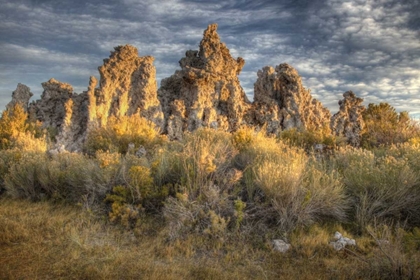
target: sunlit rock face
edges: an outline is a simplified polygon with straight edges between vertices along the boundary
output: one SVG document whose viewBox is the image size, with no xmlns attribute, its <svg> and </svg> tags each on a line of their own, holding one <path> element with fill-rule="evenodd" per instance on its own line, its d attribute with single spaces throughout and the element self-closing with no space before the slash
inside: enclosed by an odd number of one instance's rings
<svg viewBox="0 0 420 280">
<path fill-rule="evenodd" d="M 90 102 L 89 107 L 89 117 L 90 121 L 98 121 L 99 125 L 105 125 L 109 116 L 113 115 L 117 117 L 137 114 L 152 121 L 161 129 L 163 129 L 163 114 L 157 95 L 156 70 L 153 64 L 154 58 L 150 56 L 140 57 L 136 48 L 129 45 L 116 47 L 108 59 L 104 59 L 104 64 L 99 69 L 100 77 L 99 86 L 99 90 L 95 91 L 92 88 L 95 83 L 91 78 L 89 93 L 89 98 Z"/>
<path fill-rule="evenodd" d="M 338 112 L 332 116 L 331 121 L 331 129 L 333 133 L 338 136 L 342 136 L 347 138 L 348 143 L 354 146 L 360 146 L 361 139 L 361 135 L 364 128 L 364 123 L 362 115 L 366 108 L 362 104 L 363 100 L 362 98 L 358 98 L 352 91 L 348 91 L 343 94 L 344 99 L 339 101 L 340 108 Z"/>
<path fill-rule="evenodd" d="M 312 130 L 317 130 L 321 129 L 329 131 L 329 122 L 331 115 L 328 109 L 322 106 L 322 104 L 311 96 L 310 92 L 302 86 L 301 78 L 296 70 L 288 64 L 280 64 L 275 68 L 267 66 L 258 72 L 258 78 L 254 86 L 254 101 L 253 106 L 255 124 L 259 126 L 266 126 L 267 131 L 274 134 L 287 129 L 294 128 Z"/>
<path fill-rule="evenodd" d="M 85 91 L 83 94 L 78 94 L 74 93 L 71 99 L 68 99 L 64 106 L 65 111 L 65 115 L 62 127 L 59 133 L 56 138 L 58 146 L 64 146 L 66 150 L 73 151 L 80 151 L 82 146 L 85 139 L 87 129 L 88 119 L 88 97 Z"/>
<path fill-rule="evenodd" d="M 6 105 L 6 109 L 11 109 L 17 104 L 21 106 L 25 111 L 25 113 L 28 109 L 28 106 L 30 98 L 34 95 L 33 94 L 30 90 L 30 88 L 23 84 L 19 83 L 15 91 L 13 91 L 12 96 L 12 100 Z"/>
<path fill-rule="evenodd" d="M 203 38 L 200 43 L 199 51 L 188 50 L 185 57 L 179 61 L 181 69 L 176 71 L 171 77 L 162 80 L 158 95 L 165 117 L 165 131 L 171 139 L 182 139 L 182 131 L 192 131 L 202 127 L 207 127 L 229 131 L 234 131 L 246 122 L 245 117 L 251 106 L 244 91 L 240 85 L 238 77 L 245 63 L 242 58 L 233 59 L 225 44 L 221 42 L 217 32 L 217 24 L 212 24 L 204 31 Z"/>
</svg>

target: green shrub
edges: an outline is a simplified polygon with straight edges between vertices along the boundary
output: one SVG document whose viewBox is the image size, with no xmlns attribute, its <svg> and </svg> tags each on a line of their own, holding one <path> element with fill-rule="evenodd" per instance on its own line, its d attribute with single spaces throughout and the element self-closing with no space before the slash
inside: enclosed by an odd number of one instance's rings
<svg viewBox="0 0 420 280">
<path fill-rule="evenodd" d="M 112 189 L 112 193 L 107 195 L 105 201 L 111 203 L 111 209 L 108 214 L 110 221 L 114 223 L 118 223 L 125 227 L 125 228 L 130 229 L 137 225 L 139 221 L 140 215 L 142 208 L 141 204 L 135 200 L 132 193 L 130 193 L 130 189 L 124 186 L 117 186 Z"/>
<path fill-rule="evenodd" d="M 418 261 L 412 250 L 404 250 L 406 240 L 407 232 L 399 227 L 393 227 L 386 225 L 382 225 L 373 227 L 368 227 L 367 231 L 373 239 L 376 246 L 373 247 L 370 255 L 366 260 L 368 265 L 366 275 L 371 274 L 369 278 L 384 279 L 418 279 L 420 266 Z"/>
<path fill-rule="evenodd" d="M 110 154 L 112 153 L 97 152 L 97 157 L 102 164 L 102 168 L 113 168 L 112 174 L 114 174 L 112 183 L 120 184 L 113 188 L 111 193 L 107 194 L 105 201 L 110 203 L 109 217 L 112 222 L 119 223 L 128 228 L 133 228 L 139 222 L 140 214 L 144 211 L 158 212 L 163 206 L 163 201 L 168 197 L 170 189 L 168 185 L 159 186 L 155 185 L 147 159 L 128 154 L 122 156 L 118 153 Z"/>
<path fill-rule="evenodd" d="M 420 129 L 418 123 L 411 120 L 407 112 L 397 113 L 395 109 L 387 103 L 381 103 L 379 104 L 369 104 L 367 109 L 363 112 L 363 117 L 365 124 L 365 128 L 362 137 L 362 146 L 368 148 L 376 147 L 382 145 L 388 145 L 402 143 L 420 136 Z"/>
<path fill-rule="evenodd" d="M 329 147 L 341 146 L 345 144 L 346 139 L 345 138 L 332 135 L 329 130 L 327 131 L 319 130 L 321 131 L 300 130 L 296 128 L 291 128 L 281 132 L 280 137 L 281 140 L 293 146 L 299 147 L 309 151 L 313 150 L 314 146 L 317 144 L 323 144 Z"/>
<path fill-rule="evenodd" d="M 163 213 L 168 225 L 170 239 L 175 239 L 184 237 L 188 234 L 193 232 L 206 235 L 207 237 L 220 240 L 224 239 L 228 233 L 229 225 L 238 223 L 235 217 L 235 209 L 234 202 L 231 196 L 215 185 L 206 185 L 201 188 L 201 196 L 195 199 L 189 196 L 187 192 L 177 193 L 175 197 L 170 197 L 165 201 L 165 205 L 163 209 Z"/>
<path fill-rule="evenodd" d="M 165 185 L 161 186 L 155 185 L 153 179 L 150 168 L 142 166 L 132 166 L 129 170 L 129 180 L 127 186 L 134 202 L 141 203 L 146 210 L 151 211 L 156 211 L 160 210 L 163 206 L 163 201 L 168 197 L 170 190 L 170 185 Z"/>
<path fill-rule="evenodd" d="M 66 153 L 56 155 L 50 160 L 45 153 L 24 153 L 20 159 L 11 165 L 5 179 L 5 184 L 7 191 L 11 196 L 36 200 L 47 198 L 51 198 L 73 202 L 79 202 L 83 203 L 88 207 L 99 201 L 104 197 L 109 185 L 104 172 L 95 161 L 80 154 Z"/>
<path fill-rule="evenodd" d="M 418 188 L 419 184 L 419 178 L 418 173 L 411 168 L 408 160 L 405 157 L 397 158 L 387 155 L 377 157 L 371 152 L 360 150 L 347 150 L 337 156 L 337 161 L 344 178 L 344 183 L 348 194 L 352 199 L 352 214 L 353 218 L 359 227 L 363 230 L 367 225 L 377 221 L 406 221 L 417 223 L 419 220 L 420 193 Z"/>
<path fill-rule="evenodd" d="M 189 195 L 193 197 L 199 196 L 202 188 L 208 185 L 215 184 L 223 189 L 229 189 L 236 183 L 232 180 L 230 171 L 233 167 L 232 160 L 237 152 L 231 141 L 231 135 L 228 133 L 206 129 L 201 129 L 193 133 L 185 135 L 184 145 L 181 153 L 176 154 L 180 157 L 181 162 L 180 177 L 180 185 L 186 188 Z"/>
<path fill-rule="evenodd" d="M 267 209 L 271 207 L 276 214 L 275 221 L 280 230 L 290 232 L 298 226 L 306 226 L 316 222 L 331 219 L 341 222 L 346 219 L 346 211 L 348 206 L 340 178 L 336 172 L 326 172 L 314 164 L 309 164 L 308 159 L 305 155 L 292 149 L 288 149 L 281 154 L 276 154 L 277 157 L 266 160 L 255 167 L 254 171 L 256 175 L 256 185 L 264 192 Z"/>
<path fill-rule="evenodd" d="M 170 228 L 170 237 L 176 238 L 192 231 L 199 232 L 213 238 L 223 238 L 228 229 L 234 228 L 243 218 L 243 210 L 238 203 L 235 210 L 235 201 L 238 194 L 235 187 L 239 183 L 242 173 L 233 167 L 233 159 L 237 153 L 230 134 L 209 129 L 201 129 L 185 135 L 182 146 L 178 151 L 174 151 L 169 155 L 172 157 L 171 162 L 176 162 L 178 175 L 173 177 L 173 183 L 177 186 L 178 194 L 174 197 L 169 197 L 166 201 L 163 211 Z"/>
<path fill-rule="evenodd" d="M 241 200 L 242 199 L 236 199 L 238 200 L 234 200 L 234 215 L 236 219 L 235 220 L 235 228 L 238 230 L 240 228 L 241 224 L 243 221 L 245 216 L 245 212 L 244 211 L 246 207 L 246 203 Z"/>
</svg>

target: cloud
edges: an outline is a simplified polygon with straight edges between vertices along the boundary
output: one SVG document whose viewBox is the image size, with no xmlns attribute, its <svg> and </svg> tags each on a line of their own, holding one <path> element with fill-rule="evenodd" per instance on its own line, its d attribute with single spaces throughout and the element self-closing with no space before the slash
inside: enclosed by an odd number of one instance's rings
<svg viewBox="0 0 420 280">
<path fill-rule="evenodd" d="M 0 0 L 0 105 L 2 109 L 19 81 L 28 84 L 38 96 L 42 90 L 39 84 L 53 77 L 72 84 L 77 91 L 85 90 L 90 75 L 98 75 L 97 68 L 116 45 L 131 44 L 137 47 L 141 56 L 154 55 L 158 82 L 178 69 L 178 62 L 188 49 L 197 49 L 204 30 L 209 23 L 217 22 L 219 35 L 226 44 L 234 57 L 243 57 L 246 63 L 239 78 L 245 91 L 252 99 L 253 85 L 257 78 L 257 71 L 267 65 L 275 66 L 286 61 L 300 72 L 305 87 L 310 88 L 313 95 L 334 112 L 338 109 L 338 101 L 346 90 L 352 90 L 365 99 L 365 103 L 388 102 L 399 110 L 419 111 L 420 75 L 420 26 L 417 13 L 419 4 L 409 0 L 277 0 L 249 0 L 166 0 L 157 2 L 152 0 L 117 0 L 104 2 L 99 0 L 75 1 L 31 0 Z"/>
</svg>

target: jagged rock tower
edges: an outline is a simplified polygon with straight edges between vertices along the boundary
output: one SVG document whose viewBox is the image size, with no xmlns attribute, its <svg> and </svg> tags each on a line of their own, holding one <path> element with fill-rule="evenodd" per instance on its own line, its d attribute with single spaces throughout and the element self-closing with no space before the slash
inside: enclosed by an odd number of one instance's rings
<svg viewBox="0 0 420 280">
<path fill-rule="evenodd" d="M 348 143 L 354 146 L 360 146 L 361 139 L 361 135 L 365 126 L 363 118 L 363 113 L 366 108 L 362 105 L 363 99 L 357 97 L 352 91 L 348 91 L 343 94 L 344 99 L 339 101 L 340 108 L 338 112 L 331 117 L 331 129 L 335 135 L 339 136 L 343 136 L 347 138 Z"/>
<path fill-rule="evenodd" d="M 312 97 L 309 91 L 302 86 L 301 79 L 296 70 L 288 64 L 280 64 L 275 68 L 267 66 L 258 72 L 258 78 L 254 86 L 254 101 L 253 106 L 255 124 L 259 126 L 265 125 L 269 133 L 277 134 L 280 131 L 293 128 L 312 130 L 318 130 L 323 129 L 328 133 L 331 114 L 327 108 L 323 107 L 321 103 Z"/>
<path fill-rule="evenodd" d="M 6 105 L 6 109 L 10 109 L 14 107 L 17 104 L 21 106 L 22 106 L 25 111 L 25 113 L 28 109 L 28 106 L 30 98 L 34 95 L 33 94 L 30 90 L 30 88 L 23 84 L 19 83 L 18 84 L 16 89 L 12 94 L 12 100 Z"/>
<path fill-rule="evenodd" d="M 200 43 L 200 51 L 188 50 L 186 56 L 179 61 L 182 70 L 178 70 L 170 77 L 162 80 L 158 94 L 165 118 L 165 131 L 170 139 L 182 139 L 182 131 L 192 131 L 201 127 L 209 127 L 231 131 L 235 130 L 245 123 L 245 115 L 251 106 L 244 91 L 240 85 L 238 77 L 245 63 L 241 57 L 234 59 L 230 54 L 225 44 L 221 42 L 217 32 L 217 24 L 211 24 L 204 32 L 203 38 Z"/>
<path fill-rule="evenodd" d="M 149 56 L 139 57 L 136 47 L 127 45 L 115 47 L 115 51 L 111 52 L 110 58 L 104 60 L 104 65 L 99 67 L 100 79 L 100 87 L 96 89 L 97 81 L 95 77 L 91 77 L 88 90 L 80 94 L 74 93 L 71 85 L 52 79 L 42 84 L 44 91 L 40 99 L 29 104 L 29 111 L 31 118 L 41 121 L 44 127 L 52 128 L 57 134 L 56 138 L 58 146 L 64 146 L 66 150 L 75 151 L 80 150 L 89 130 L 95 127 L 105 126 L 109 117 L 113 116 L 117 117 L 135 115 L 142 116 L 155 123 L 158 129 L 163 130 L 163 115 L 160 103 L 157 97 L 156 71 L 153 62 L 154 58 Z M 29 89 L 18 86 L 19 92 L 23 92 L 24 98 L 19 98 L 19 102 L 27 104 Z"/>
<path fill-rule="evenodd" d="M 140 57 L 136 48 L 129 45 L 115 47 L 109 59 L 104 59 L 104 64 L 99 69 L 100 76 L 99 89 L 94 91 L 97 82 L 95 78 L 91 77 L 88 94 L 89 98 L 89 118 L 90 122 L 97 121 L 100 126 L 106 125 L 108 117 L 112 115 L 118 117 L 137 114 L 152 121 L 161 129 L 163 129 L 163 116 L 161 106 L 157 97 L 157 93 L 156 70 L 153 64 L 154 58 L 150 56 Z"/>
<path fill-rule="evenodd" d="M 68 100 L 72 98 L 73 94 L 73 87 L 69 84 L 60 82 L 52 78 L 48 81 L 41 84 L 44 90 L 41 96 L 41 99 L 32 102 L 29 106 L 29 112 L 32 117 L 42 122 L 44 127 L 50 127 L 60 129 L 64 121 L 66 114 L 66 104 Z"/>
<path fill-rule="evenodd" d="M 69 84 L 60 82 L 54 79 L 48 81 L 41 84 L 44 89 L 40 100 L 33 101 L 29 106 L 29 114 L 32 119 L 41 121 L 44 127 L 49 128 L 55 132 L 58 145 L 62 145 L 69 150 L 77 150 L 81 147 L 87 126 L 87 118 L 88 114 L 87 107 L 88 100 L 86 94 L 78 94 L 73 92 L 73 87 Z"/>
</svg>

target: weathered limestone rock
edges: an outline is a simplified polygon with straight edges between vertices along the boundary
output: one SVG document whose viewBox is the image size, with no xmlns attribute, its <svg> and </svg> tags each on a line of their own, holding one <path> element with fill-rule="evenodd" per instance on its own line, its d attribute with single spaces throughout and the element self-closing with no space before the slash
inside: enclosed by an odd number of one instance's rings
<svg viewBox="0 0 420 280">
<path fill-rule="evenodd" d="M 199 51 L 188 50 L 185 57 L 180 60 L 181 70 L 177 70 L 171 77 L 162 80 L 161 87 L 158 92 L 158 97 L 161 103 L 165 119 L 165 129 L 170 139 L 182 139 L 182 131 L 192 131 L 201 127 L 210 127 L 230 131 L 234 131 L 246 122 L 244 118 L 251 106 L 239 82 L 238 75 L 245 63 L 242 58 L 234 59 L 230 54 L 225 44 L 221 42 L 217 32 L 217 24 L 211 24 L 204 32 Z"/>
<path fill-rule="evenodd" d="M 181 139 L 184 131 L 193 131 L 201 127 L 208 127 L 232 132 L 243 126 L 252 126 L 265 127 L 269 133 L 277 134 L 283 130 L 294 128 L 316 131 L 322 130 L 326 135 L 332 131 L 336 135 L 345 136 L 352 145 L 356 146 L 360 145 L 360 135 L 364 126 L 362 115 L 364 108 L 361 104 L 362 100 L 350 92 L 344 93 L 344 100 L 340 101 L 340 111 L 331 118 L 330 112 L 305 89 L 296 70 L 288 64 L 280 64 L 275 68 L 267 66 L 258 72 L 258 78 L 254 85 L 254 103 L 249 102 L 239 82 L 238 76 L 246 62 L 241 58 L 233 58 L 225 44 L 220 41 L 216 24 L 211 24 L 205 30 L 198 50 L 189 50 L 179 62 L 181 68 L 171 76 L 161 81 L 161 88 L 157 91 L 156 72 L 153 62 L 154 58 L 149 56 L 139 57 L 137 48 L 127 45 L 117 47 L 99 68 L 100 78 L 99 84 L 95 77 L 90 78 L 88 90 L 80 94 L 73 93 L 73 88 L 68 84 L 52 79 L 42 85 L 44 89 L 41 99 L 28 105 L 29 100 L 32 95 L 28 87 L 19 84 L 8 107 L 20 102 L 24 108 L 28 108 L 30 117 L 43 122 L 44 127 L 50 127 L 57 132 L 57 144 L 71 151 L 79 150 L 90 130 L 106 125 L 110 116 L 120 117 L 133 115 L 145 118 L 153 122 L 171 139 Z"/>
<path fill-rule="evenodd" d="M 87 127 L 88 123 L 88 96 L 86 92 L 80 94 L 73 93 L 71 100 L 69 98 L 64 105 L 65 109 L 65 115 L 61 131 L 56 138 L 58 145 L 64 146 L 66 150 L 71 151 L 80 151 L 86 136 Z"/>
<path fill-rule="evenodd" d="M 341 233 L 337 231 L 334 235 L 334 239 L 337 241 L 330 242 L 330 245 L 337 251 L 344 249 L 347 246 L 356 246 L 356 241 L 347 237 L 344 237 Z"/>
<path fill-rule="evenodd" d="M 44 127 L 51 127 L 61 132 L 61 127 L 65 119 L 66 113 L 65 105 L 68 100 L 71 99 L 73 93 L 73 89 L 71 85 L 64 83 L 58 81 L 52 78 L 47 82 L 41 83 L 44 90 L 41 96 L 41 99 L 33 102 L 29 105 L 29 110 L 30 114 L 34 115 L 36 119 L 42 122 Z"/>
<path fill-rule="evenodd" d="M 118 117 L 136 114 L 154 122 L 159 129 L 163 129 L 163 115 L 157 95 L 156 71 L 153 65 L 153 57 L 139 57 L 135 47 L 127 45 L 116 47 L 110 58 L 104 60 L 104 65 L 98 68 L 101 76 L 100 89 L 96 88 L 98 82 L 94 76 L 90 77 L 88 91 L 81 94 L 73 93 L 73 88 L 68 84 L 52 79 L 42 84 L 44 91 L 40 99 L 30 105 L 30 114 L 32 118 L 41 121 L 44 127 L 48 127 L 57 132 L 56 145 L 71 151 L 76 151 L 80 149 L 85 139 L 89 129 L 107 124 L 108 117 L 112 115 Z"/>
<path fill-rule="evenodd" d="M 258 72 L 258 78 L 254 86 L 254 101 L 253 105 L 254 111 L 255 124 L 259 126 L 266 125 L 267 132 L 276 134 L 282 130 L 293 128 L 312 130 L 318 130 L 322 129 L 328 133 L 329 129 L 330 112 L 327 108 L 323 107 L 321 103 L 312 97 L 309 91 L 302 86 L 301 79 L 296 70 L 288 64 L 280 64 L 275 68 L 266 66 Z"/>
<path fill-rule="evenodd" d="M 71 85 L 60 82 L 51 78 L 48 82 L 42 83 L 44 90 L 40 99 L 31 103 L 29 107 L 29 114 L 31 118 L 42 122 L 43 127 L 52 129 L 50 130 L 56 134 L 56 147 L 63 147 L 68 150 L 73 151 L 80 149 L 86 129 L 88 112 L 87 107 L 88 99 L 86 93 L 80 94 L 73 93 L 73 89 Z"/>
<path fill-rule="evenodd" d="M 12 96 L 12 100 L 6 105 L 6 109 L 11 109 L 17 104 L 21 105 L 25 111 L 25 113 L 28 109 L 28 106 L 30 98 L 34 95 L 30 92 L 30 88 L 23 84 L 19 83 L 15 91 L 13 91 Z"/>
<path fill-rule="evenodd" d="M 339 101 L 340 108 L 338 112 L 332 116 L 331 121 L 331 129 L 334 134 L 338 136 L 343 136 L 347 138 L 348 143 L 354 146 L 360 146 L 361 136 L 362 132 L 364 128 L 364 123 L 362 115 L 366 108 L 362 104 L 363 100 L 362 98 L 358 98 L 352 91 L 348 91 L 343 94 L 344 99 Z"/>
<path fill-rule="evenodd" d="M 291 247 L 291 245 L 283 240 L 281 239 L 276 239 L 272 241 L 273 248 L 274 250 L 282 253 L 286 253 Z"/>
<path fill-rule="evenodd" d="M 87 90 L 88 102 L 88 116 L 89 122 L 94 122 L 94 121 L 97 117 L 96 108 L 96 104 L 97 102 L 95 97 L 99 95 L 99 91 L 100 90 L 96 89 L 97 83 L 97 79 L 93 76 L 91 76 L 89 81 L 88 92 Z"/>
<path fill-rule="evenodd" d="M 136 48 L 129 45 L 116 47 L 108 59 L 104 59 L 104 64 L 99 68 L 100 76 L 100 89 L 97 91 L 94 90 L 96 83 L 95 79 L 91 78 L 88 94 L 89 98 L 89 121 L 97 120 L 100 125 L 105 125 L 109 116 L 113 115 L 117 117 L 128 115 L 138 114 L 155 123 L 159 128 L 163 129 L 163 114 L 157 95 L 156 71 L 153 64 L 154 58 L 150 56 L 140 57 Z"/>
</svg>

